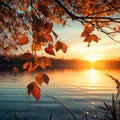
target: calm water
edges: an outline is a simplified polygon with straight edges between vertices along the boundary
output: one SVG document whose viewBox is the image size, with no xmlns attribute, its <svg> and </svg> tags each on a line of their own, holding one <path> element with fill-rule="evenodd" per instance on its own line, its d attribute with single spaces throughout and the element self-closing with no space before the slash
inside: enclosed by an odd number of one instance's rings
<svg viewBox="0 0 120 120">
<path fill-rule="evenodd" d="M 50 78 L 50 81 L 48 85 L 43 84 L 41 90 L 42 88 L 42 94 L 41 98 L 39 102 L 36 102 L 34 98 L 32 97 L 28 97 L 27 95 L 26 88 L 27 84 L 35 80 L 34 79 L 35 74 L 21 73 L 16 75 L 11 73 L 0 73 L 0 120 L 49 120 L 50 113 L 52 112 L 54 120 L 71 120 L 73 119 L 70 113 L 61 105 L 54 99 L 49 96 L 51 96 L 56 98 L 60 101 L 73 112 L 77 119 L 80 120 L 85 112 L 89 112 L 88 116 L 92 119 L 93 115 L 97 114 L 99 116 L 103 116 L 102 112 L 99 108 L 99 106 L 103 106 L 103 101 L 107 102 L 111 104 L 111 95 L 112 93 L 116 93 L 116 86 L 114 82 L 109 78 L 106 76 L 106 72 L 107 73 L 114 76 L 114 77 L 119 78 L 119 76 L 120 70 L 96 70 L 92 68 L 92 69 L 83 70 L 79 69 L 75 70 L 69 69 L 61 70 L 57 70 L 47 71 L 46 75 L 47 74 Z"/>
</svg>

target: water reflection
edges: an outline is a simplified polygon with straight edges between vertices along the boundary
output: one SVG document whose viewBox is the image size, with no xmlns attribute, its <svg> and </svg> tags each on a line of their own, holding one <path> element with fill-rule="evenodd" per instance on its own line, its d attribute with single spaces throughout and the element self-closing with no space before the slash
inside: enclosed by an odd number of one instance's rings
<svg viewBox="0 0 120 120">
<path fill-rule="evenodd" d="M 91 69 L 67 69 L 48 71 L 45 73 L 49 76 L 50 80 L 48 86 L 44 84 L 43 84 L 41 88 L 42 90 L 42 95 L 40 100 L 37 104 L 33 98 L 34 97 L 30 97 L 30 99 L 29 103 L 27 103 L 28 106 L 24 106 L 26 105 L 26 97 L 27 99 L 26 88 L 27 84 L 33 81 L 34 81 L 35 73 L 31 74 L 26 73 L 21 73 L 16 75 L 12 74 L 8 74 L 4 73 L 0 74 L 0 106 L 2 106 L 0 109 L 0 115 L 4 117 L 8 111 L 13 110 L 17 108 L 19 110 L 28 110 L 30 109 L 29 113 L 30 114 L 26 113 L 27 117 L 33 119 L 30 117 L 36 118 L 36 113 L 38 117 L 43 119 L 41 120 L 46 120 L 47 118 L 45 117 L 49 117 L 49 112 L 51 110 L 58 115 L 60 109 L 57 103 L 56 103 L 47 96 L 53 96 L 60 100 L 62 102 L 72 110 L 75 114 L 77 117 L 81 118 L 84 112 L 84 111 L 91 110 L 94 112 L 97 108 L 99 106 L 103 105 L 102 101 L 112 102 L 111 101 L 111 94 L 115 92 L 116 92 L 115 86 L 116 86 L 112 80 L 105 75 L 105 69 L 104 71 L 100 71 L 93 68 Z M 116 77 L 119 75 L 119 71 L 114 71 L 110 70 L 106 72 L 108 72 Z M 39 110 L 43 113 L 45 112 L 45 114 L 41 114 L 40 114 Z M 6 107 L 6 105 L 11 106 L 10 108 Z M 9 115 L 10 118 L 14 116 L 10 115 Z M 46 111 L 47 109 L 47 114 L 48 116 L 46 116 Z M 58 119 L 57 117 L 56 115 L 56 119 Z M 110 73 L 115 73 L 113 74 Z M 38 116 L 43 116 L 41 117 Z"/>
<path fill-rule="evenodd" d="M 90 80 L 89 78 L 90 82 L 90 83 L 93 87 L 95 85 L 97 78 L 98 77 L 99 77 L 97 74 L 96 70 L 93 68 L 91 68 L 89 72 Z"/>
</svg>

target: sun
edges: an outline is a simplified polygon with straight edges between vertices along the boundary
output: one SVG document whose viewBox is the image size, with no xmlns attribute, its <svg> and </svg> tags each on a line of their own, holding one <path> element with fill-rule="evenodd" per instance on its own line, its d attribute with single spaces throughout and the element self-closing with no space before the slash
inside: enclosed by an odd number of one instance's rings
<svg viewBox="0 0 120 120">
<path fill-rule="evenodd" d="M 89 61 L 92 63 L 94 63 L 98 60 L 100 59 L 98 55 L 96 54 L 92 54 L 88 56 L 87 59 Z"/>
</svg>

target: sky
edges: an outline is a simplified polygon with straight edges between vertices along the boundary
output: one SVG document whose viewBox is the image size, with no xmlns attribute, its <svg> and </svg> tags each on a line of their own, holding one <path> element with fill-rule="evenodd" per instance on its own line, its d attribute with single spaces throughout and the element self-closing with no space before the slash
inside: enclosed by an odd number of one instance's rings
<svg viewBox="0 0 120 120">
<path fill-rule="evenodd" d="M 72 21 L 74 22 L 68 22 L 66 26 L 64 27 L 63 27 L 60 25 L 55 25 L 53 26 L 53 30 L 57 33 L 59 37 L 56 41 L 59 40 L 67 44 L 68 46 L 67 52 L 65 53 L 64 54 L 61 50 L 57 52 L 55 57 L 53 58 L 68 59 L 74 59 L 87 60 L 93 62 L 97 60 L 115 60 L 120 59 L 120 51 L 119 53 L 120 47 L 120 43 L 118 43 L 114 41 L 107 37 L 106 36 L 106 35 L 97 31 L 95 31 L 96 35 L 100 38 L 101 38 L 98 43 L 92 42 L 90 46 L 91 47 L 87 47 L 87 44 L 89 43 L 83 42 L 84 38 L 82 36 L 81 38 L 81 33 L 82 33 L 84 29 L 80 22 L 76 22 Z M 51 57 L 53 56 L 43 53 L 39 52 L 38 54 L 41 55 L 49 56 L 47 57 Z M 29 48 L 25 46 L 25 48 L 26 50 L 31 49 Z M 120 41 L 120 37 L 118 35 L 117 37 L 119 41 Z M 24 47 L 23 48 L 24 50 Z"/>
<path fill-rule="evenodd" d="M 92 42 L 90 46 L 91 47 L 87 47 L 87 44 L 89 43 L 83 42 L 84 38 L 80 36 L 83 30 L 83 26 L 78 22 L 69 22 L 71 23 L 66 23 L 68 24 L 64 27 L 60 26 L 54 26 L 54 31 L 59 35 L 59 39 L 66 43 L 68 46 L 67 54 L 66 52 L 65 54 L 60 51 L 56 54 L 57 59 L 58 58 L 71 59 L 79 59 L 92 61 L 99 60 L 108 60 L 108 59 L 112 60 L 116 59 L 115 60 L 120 58 L 120 51 L 119 53 L 120 47 L 120 43 L 118 43 L 114 41 L 107 37 L 106 36 L 105 34 L 95 31 L 96 34 L 97 32 L 98 37 L 100 37 L 101 38 L 98 43 Z M 118 40 L 120 39 L 118 35 Z"/>
</svg>

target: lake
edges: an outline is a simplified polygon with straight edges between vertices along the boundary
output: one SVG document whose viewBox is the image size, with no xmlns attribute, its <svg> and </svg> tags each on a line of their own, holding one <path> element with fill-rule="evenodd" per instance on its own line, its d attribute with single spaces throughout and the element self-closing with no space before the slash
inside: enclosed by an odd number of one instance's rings
<svg viewBox="0 0 120 120">
<path fill-rule="evenodd" d="M 93 120 L 94 120 L 95 116 L 101 117 L 103 114 L 100 108 L 98 107 L 103 106 L 103 101 L 107 102 L 107 103 L 111 104 L 112 93 L 116 93 L 116 85 L 112 79 L 106 76 L 108 75 L 105 74 L 109 74 L 119 79 L 119 77 L 120 69 L 112 70 L 114 69 L 109 69 L 99 70 L 92 68 L 90 69 L 65 69 L 53 70 L 49 70 L 45 73 L 49 76 L 50 80 L 48 85 L 44 84 L 43 84 L 41 88 L 42 94 L 40 99 L 37 103 L 36 101 L 32 96 L 28 96 L 27 93 L 26 87 L 30 82 L 34 81 L 35 73 L 29 74 L 27 72 L 23 72 L 18 74 L 16 74 L 5 72 L 0 72 L 0 120 L 49 120 L 51 112 L 52 114 L 53 120 L 74 120 L 74 119 L 70 112 L 71 112 L 75 115 L 76 119 L 81 120 L 84 114 L 88 112 L 88 117 Z"/>
</svg>

